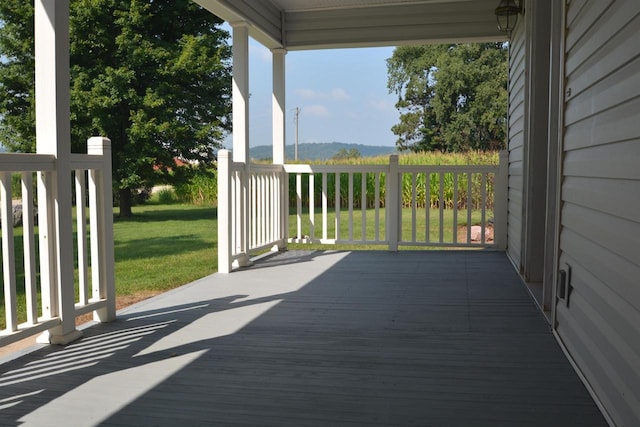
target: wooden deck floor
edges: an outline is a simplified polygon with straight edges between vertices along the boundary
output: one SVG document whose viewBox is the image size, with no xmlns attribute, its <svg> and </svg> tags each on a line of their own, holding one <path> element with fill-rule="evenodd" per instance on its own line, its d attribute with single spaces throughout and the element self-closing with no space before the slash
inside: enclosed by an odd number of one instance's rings
<svg viewBox="0 0 640 427">
<path fill-rule="evenodd" d="M 605 421 L 557 345 L 549 329 L 504 254 L 496 252 L 306 252 L 290 251 L 228 276 L 214 275 L 123 310 L 116 322 L 87 328 L 84 339 L 66 347 L 48 346 L 0 366 L 0 424 L 8 426 L 28 425 L 55 426 L 94 425 L 125 426 L 219 426 L 223 425 L 266 426 L 606 426 Z"/>
</svg>

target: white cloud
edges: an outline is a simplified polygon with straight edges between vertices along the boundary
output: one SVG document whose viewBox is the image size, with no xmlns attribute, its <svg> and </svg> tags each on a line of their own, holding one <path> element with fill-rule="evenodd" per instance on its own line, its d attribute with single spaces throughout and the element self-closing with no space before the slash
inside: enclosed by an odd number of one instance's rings
<svg viewBox="0 0 640 427">
<path fill-rule="evenodd" d="M 311 106 L 306 106 L 302 108 L 302 114 L 304 114 L 317 117 L 327 117 L 332 116 L 330 112 L 325 106 L 321 105 L 309 105 Z"/>
<path fill-rule="evenodd" d="M 332 99 L 337 100 L 348 100 L 351 98 L 350 97 L 346 91 L 347 90 L 345 90 L 341 88 L 335 88 L 331 90 L 330 94 Z"/>
<path fill-rule="evenodd" d="M 296 90 L 296 94 L 302 98 L 305 99 L 319 99 L 322 95 L 312 89 L 302 88 Z"/>
<path fill-rule="evenodd" d="M 385 112 L 396 112 L 395 105 L 388 99 L 375 98 L 371 98 L 367 101 L 367 105 L 371 108 L 378 111 Z"/>
<path fill-rule="evenodd" d="M 304 99 L 319 100 L 326 100 L 343 101 L 351 99 L 347 91 L 341 88 L 334 88 L 327 92 L 317 91 L 313 89 L 307 88 L 300 88 L 295 91 L 297 95 Z"/>
<path fill-rule="evenodd" d="M 249 45 L 249 50 L 250 56 L 258 59 L 263 62 L 272 62 L 272 55 L 270 51 L 265 47 L 255 42 L 251 42 Z"/>
</svg>

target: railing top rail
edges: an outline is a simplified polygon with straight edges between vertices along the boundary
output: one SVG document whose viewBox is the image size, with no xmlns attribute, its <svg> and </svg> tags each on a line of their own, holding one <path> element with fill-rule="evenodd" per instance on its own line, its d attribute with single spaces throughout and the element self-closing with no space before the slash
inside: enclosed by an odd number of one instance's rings
<svg viewBox="0 0 640 427">
<path fill-rule="evenodd" d="M 87 154 L 75 153 L 70 155 L 70 165 L 71 169 L 76 170 L 80 170 L 101 169 L 104 164 L 103 156 L 99 155 L 91 154 Z"/>
<path fill-rule="evenodd" d="M 249 166 L 249 170 L 252 172 L 283 172 L 283 169 L 284 170 L 282 165 L 266 164 L 257 164 L 251 163 Z"/>
<path fill-rule="evenodd" d="M 322 165 L 300 164 L 285 164 L 284 168 L 287 173 L 364 173 L 389 172 L 389 165 Z"/>
<path fill-rule="evenodd" d="M 0 172 L 24 172 L 47 171 L 53 171 L 55 168 L 55 156 L 48 154 L 20 153 L 0 153 Z"/>
</svg>

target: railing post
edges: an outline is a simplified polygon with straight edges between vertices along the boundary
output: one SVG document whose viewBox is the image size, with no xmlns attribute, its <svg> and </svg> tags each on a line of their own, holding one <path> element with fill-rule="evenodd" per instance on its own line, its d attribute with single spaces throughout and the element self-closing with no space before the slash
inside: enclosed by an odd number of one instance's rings
<svg viewBox="0 0 640 427">
<path fill-rule="evenodd" d="M 281 220 L 282 234 L 283 243 L 284 245 L 282 249 L 286 249 L 289 238 L 289 174 L 283 167 L 281 186 L 281 190 L 282 197 L 281 201 L 282 207 L 282 216 Z"/>
<path fill-rule="evenodd" d="M 233 227 L 240 227 L 240 239 L 237 243 L 240 245 L 239 250 L 236 250 L 235 257 L 235 265 L 238 267 L 246 267 L 253 264 L 249 256 L 251 234 L 250 236 L 250 218 L 253 208 L 250 195 L 251 189 L 251 170 L 249 162 L 245 162 L 243 166 L 240 182 L 240 194 L 237 195 L 240 201 L 240 205 L 235 211 L 235 217 L 233 223 Z"/>
<path fill-rule="evenodd" d="M 91 170 L 89 174 L 90 224 L 90 230 L 93 300 L 106 300 L 106 307 L 94 311 L 94 320 L 102 322 L 115 321 L 116 313 L 115 277 L 114 273 L 115 265 L 114 259 L 113 226 L 112 166 L 111 161 L 111 142 L 108 138 L 98 137 L 92 137 L 87 140 L 87 154 L 101 156 L 103 161 L 102 170 Z M 83 202 L 77 201 L 77 208 L 81 210 L 84 206 Z"/>
<path fill-rule="evenodd" d="M 58 292 L 56 284 L 57 268 L 55 253 L 56 241 L 54 224 L 55 224 L 53 189 L 53 172 L 37 172 L 37 182 L 39 242 L 40 278 L 42 309 L 42 314 L 45 319 L 49 319 L 58 316 Z M 39 341 L 48 343 L 48 334 L 44 334 L 42 337 L 38 338 Z"/>
<path fill-rule="evenodd" d="M 1 217 L 4 222 L 2 225 L 2 241 L 3 269 L 4 293 L 6 316 L 6 329 L 13 332 L 18 329 L 16 295 L 16 280 L 15 255 L 13 225 L 12 199 L 11 190 L 11 172 L 2 172 L 0 175 L 0 195 L 1 201 L 0 210 L 2 213 Z"/>
<path fill-rule="evenodd" d="M 232 241 L 231 237 L 233 232 L 231 219 L 232 211 L 230 168 L 231 158 L 231 154 L 229 150 L 219 150 L 217 155 L 218 191 L 218 206 L 217 210 L 218 228 L 218 273 L 229 274 L 232 268 Z"/>
<path fill-rule="evenodd" d="M 385 203 L 386 209 L 386 229 L 388 244 L 388 250 L 394 252 L 398 250 L 399 231 L 400 227 L 399 222 L 400 197 L 399 192 L 399 162 L 398 155 L 390 155 L 389 160 L 389 169 L 387 174 Z"/>
<path fill-rule="evenodd" d="M 509 167 L 508 154 L 508 150 L 502 150 L 499 154 L 499 170 L 496 177 L 494 200 L 494 239 L 496 246 L 499 250 L 506 250 L 507 245 L 508 207 L 508 173 Z"/>
</svg>

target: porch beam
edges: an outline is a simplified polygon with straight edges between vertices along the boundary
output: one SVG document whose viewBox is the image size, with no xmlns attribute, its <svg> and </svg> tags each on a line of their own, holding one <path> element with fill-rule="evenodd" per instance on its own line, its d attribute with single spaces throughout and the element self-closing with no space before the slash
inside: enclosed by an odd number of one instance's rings
<svg viewBox="0 0 640 427">
<path fill-rule="evenodd" d="M 35 0 L 35 85 L 36 107 L 36 153 L 55 155 L 57 168 L 46 176 L 41 176 L 38 185 L 39 215 L 41 222 L 39 229 L 41 254 L 41 271 L 43 294 L 43 309 L 45 316 L 60 317 L 62 323 L 46 333 L 38 340 L 58 344 L 66 344 L 79 338 L 81 334 L 75 327 L 75 296 L 73 263 L 67 259 L 73 252 L 72 207 L 70 157 L 70 77 L 69 54 L 69 0 Z"/>
</svg>

